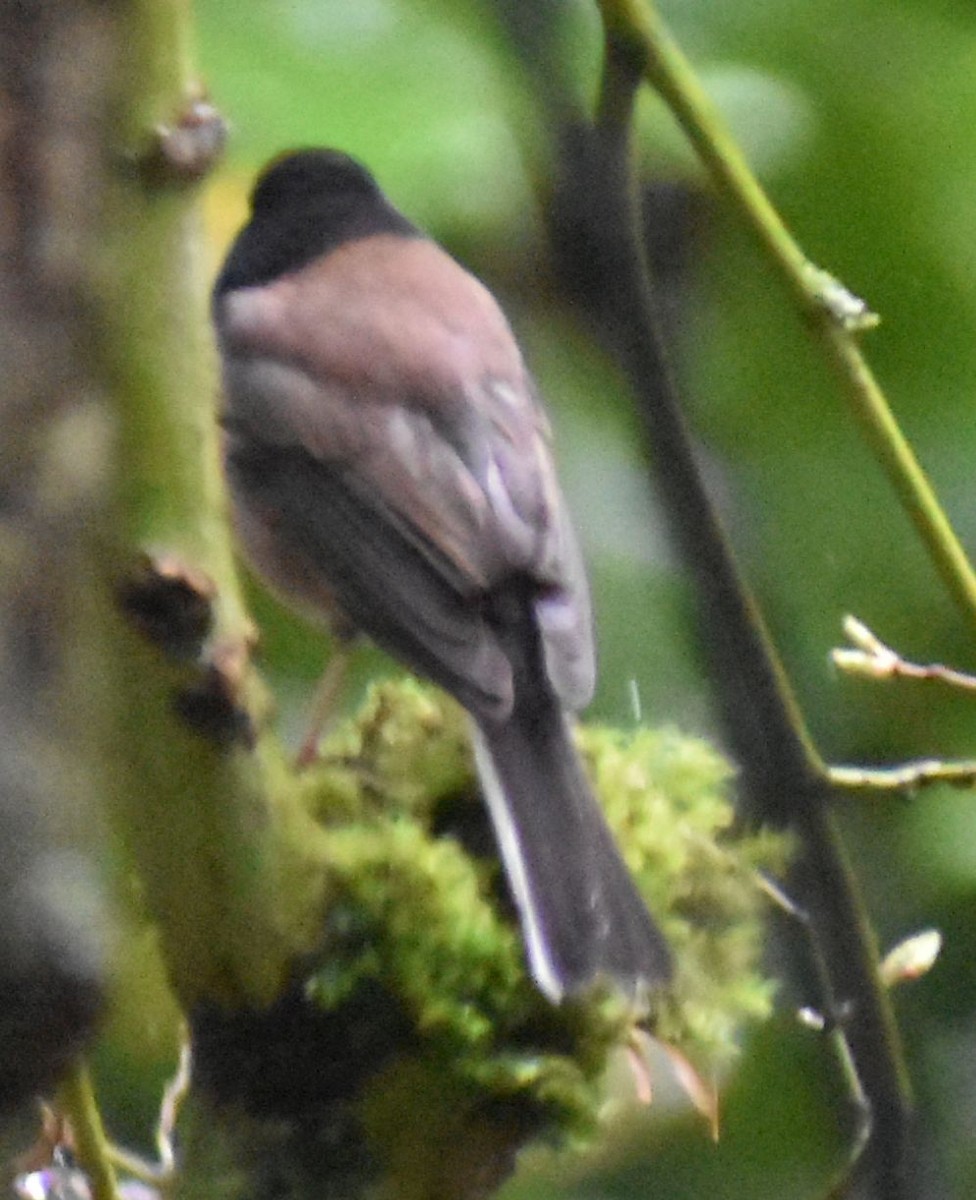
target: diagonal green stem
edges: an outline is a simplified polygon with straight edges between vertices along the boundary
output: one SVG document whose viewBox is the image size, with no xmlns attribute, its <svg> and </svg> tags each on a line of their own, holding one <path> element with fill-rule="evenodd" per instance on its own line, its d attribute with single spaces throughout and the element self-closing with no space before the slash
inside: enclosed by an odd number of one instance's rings
<svg viewBox="0 0 976 1200">
<path fill-rule="evenodd" d="M 853 336 L 835 325 L 823 321 L 822 335 L 849 386 L 849 393 L 854 413 L 871 448 L 882 466 L 946 586 L 966 618 L 976 623 L 976 574 L 951 526 L 925 473 L 900 429 L 884 395 Z"/>
<path fill-rule="evenodd" d="M 810 322 L 844 383 L 848 398 L 870 447 L 885 472 L 935 566 L 966 619 L 976 625 L 976 574 L 948 521 L 932 487 L 896 421 L 885 396 L 858 344 L 858 335 L 875 323 L 875 318 L 835 280 L 808 259 L 769 200 L 725 124 L 650 0 L 599 0 L 606 28 L 642 58 L 644 77 L 662 96 L 719 187 L 735 204 L 792 291 L 803 316 Z"/>
</svg>

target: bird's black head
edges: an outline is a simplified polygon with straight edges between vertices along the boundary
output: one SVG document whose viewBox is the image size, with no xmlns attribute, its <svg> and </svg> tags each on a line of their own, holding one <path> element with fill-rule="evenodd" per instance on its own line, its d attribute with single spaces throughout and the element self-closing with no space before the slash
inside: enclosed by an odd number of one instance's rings
<svg viewBox="0 0 976 1200">
<path fill-rule="evenodd" d="M 335 206 L 365 202 L 381 197 L 381 192 L 374 178 L 362 164 L 340 151 L 329 149 L 307 149 L 278 155 L 261 172 L 251 193 L 251 208 L 254 215 L 286 211 L 318 204 L 326 197 Z"/>
<path fill-rule="evenodd" d="M 302 267 L 348 241 L 385 232 L 411 237 L 423 235 L 387 201 L 370 172 L 352 157 L 333 149 L 306 149 L 278 156 L 262 171 L 251 194 L 251 220 L 239 234 L 214 288 L 215 298 L 231 288 L 261 285 Z"/>
</svg>

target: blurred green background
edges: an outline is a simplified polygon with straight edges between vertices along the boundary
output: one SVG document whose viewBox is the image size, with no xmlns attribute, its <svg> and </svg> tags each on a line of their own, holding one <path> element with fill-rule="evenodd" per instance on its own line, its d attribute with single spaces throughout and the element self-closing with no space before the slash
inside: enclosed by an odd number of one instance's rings
<svg viewBox="0 0 976 1200">
<path fill-rule="evenodd" d="M 639 719 L 716 736 L 708 681 L 696 656 L 687 587 L 668 548 L 624 390 L 551 283 L 535 183 L 552 137 L 534 80 L 508 37 L 504 3 L 477 0 L 197 0 L 198 49 L 204 80 L 233 127 L 230 153 L 207 198 L 215 264 L 241 219 L 252 174 L 274 153 L 304 144 L 334 144 L 367 161 L 395 201 L 489 283 L 510 313 L 555 419 L 562 473 L 591 562 L 599 631 L 602 682 L 592 715 L 627 726 Z M 976 551 L 976 282 L 976 10 L 970 0 L 672 0 L 661 7 L 780 210 L 812 258 L 838 276 L 883 316 L 867 343 L 869 358 L 966 547 Z M 827 366 L 789 307 L 787 295 L 732 213 L 718 200 L 666 113 L 650 97 L 641 109 L 640 152 L 646 177 L 690 197 L 694 219 L 661 232 L 677 242 L 682 270 L 670 278 L 674 350 L 706 468 L 823 753 L 830 761 L 884 763 L 921 755 L 976 756 L 976 715 L 972 703 L 927 684 L 876 684 L 840 678 L 827 661 L 845 613 L 854 612 L 908 657 L 976 668 L 971 629 L 947 597 L 861 439 Z M 976 1195 L 976 922 L 976 805 L 970 792 L 940 789 L 913 798 L 852 802 L 843 824 L 884 945 L 931 924 L 946 933 L 944 956 L 929 977 L 899 990 L 897 1005 L 922 1115 L 932 1198 Z M 784 994 L 781 1017 L 746 1041 L 739 1070 L 726 1086 L 720 1144 L 661 1082 L 659 1101 L 645 1118 L 628 1118 L 597 1158 L 582 1164 L 530 1163 L 508 1194 L 751 1198 L 820 1196 L 843 1151 L 844 1092 L 825 1045 L 795 1022 Z M 297 713 L 322 662 L 323 643 L 256 594 L 267 664 L 288 712 Z M 575 99 L 588 107 L 595 89 L 600 49 L 597 15 L 584 1 L 522 3 L 558 19 L 558 56 Z"/>
</svg>

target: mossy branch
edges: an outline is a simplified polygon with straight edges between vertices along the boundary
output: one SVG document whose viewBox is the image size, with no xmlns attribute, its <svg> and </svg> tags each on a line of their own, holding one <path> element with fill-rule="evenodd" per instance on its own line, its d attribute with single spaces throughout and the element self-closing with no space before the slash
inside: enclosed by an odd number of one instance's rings
<svg viewBox="0 0 976 1200">
<path fill-rule="evenodd" d="M 215 418 L 216 372 L 206 307 L 205 253 L 195 188 L 224 139 L 221 119 L 207 103 L 190 64 L 190 6 L 135 0 L 119 9 L 115 122 L 111 134 L 107 197 L 99 252 L 102 310 L 94 351 L 111 397 L 115 430 L 112 499 L 98 535 L 102 637 L 99 700 L 107 718 L 100 724 L 102 770 L 114 823 L 135 863 L 149 913 L 159 924 L 168 971 L 180 1001 L 268 1002 L 278 993 L 295 955 L 309 948 L 321 916 L 321 873 L 316 864 L 316 830 L 299 805 L 296 784 L 268 727 L 269 705 L 249 661 L 256 636 L 244 611 L 227 524 Z"/>
<path fill-rule="evenodd" d="M 471 1200 L 495 1189 L 512 1169 L 518 1150 L 542 1137 L 563 1142 L 596 1131 L 608 1057 L 628 1044 L 637 1014 L 615 993 L 597 994 L 556 1007 L 543 997 L 526 974 L 521 944 L 476 783 L 464 716 L 454 703 L 433 689 L 408 680 L 374 686 L 359 714 L 328 739 L 321 764 L 306 774 L 307 803 L 328 832 L 328 909 L 320 952 L 268 1012 L 199 1010 L 193 1024 L 200 1095 L 184 1131 L 193 1172 L 188 1191 L 208 1194 L 212 1173 L 235 1161 L 246 1175 L 245 1195 L 271 1173 L 279 1194 L 303 1195 L 325 1173 L 350 1194 L 396 1195 L 414 1200 Z M 609 820 L 676 953 L 677 976 L 667 993 L 655 995 L 649 1023 L 658 1036 L 680 1047 L 706 1076 L 734 1056 L 741 1026 L 769 1014 L 773 988 L 759 972 L 764 898 L 756 873 L 783 870 L 788 842 L 767 834 L 745 838 L 731 833 L 730 767 L 707 743 L 668 732 L 640 731 L 631 735 L 592 728 L 580 738 Z"/>
</svg>

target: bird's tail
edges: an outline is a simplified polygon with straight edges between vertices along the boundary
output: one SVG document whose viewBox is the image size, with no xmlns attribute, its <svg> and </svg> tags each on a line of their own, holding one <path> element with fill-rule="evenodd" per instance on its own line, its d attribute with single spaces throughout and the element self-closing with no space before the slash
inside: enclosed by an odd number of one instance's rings
<svg viewBox="0 0 976 1200">
<path fill-rule="evenodd" d="M 476 727 L 476 751 L 479 773 L 503 862 L 519 914 L 531 972 L 542 992 L 556 1003 L 601 979 L 610 980 L 639 1003 L 648 989 L 670 978 L 671 954 L 635 886 L 587 780 L 565 716 L 555 697 L 535 693 L 531 707 L 518 704 L 509 720 L 500 726 L 481 721 Z"/>
</svg>

